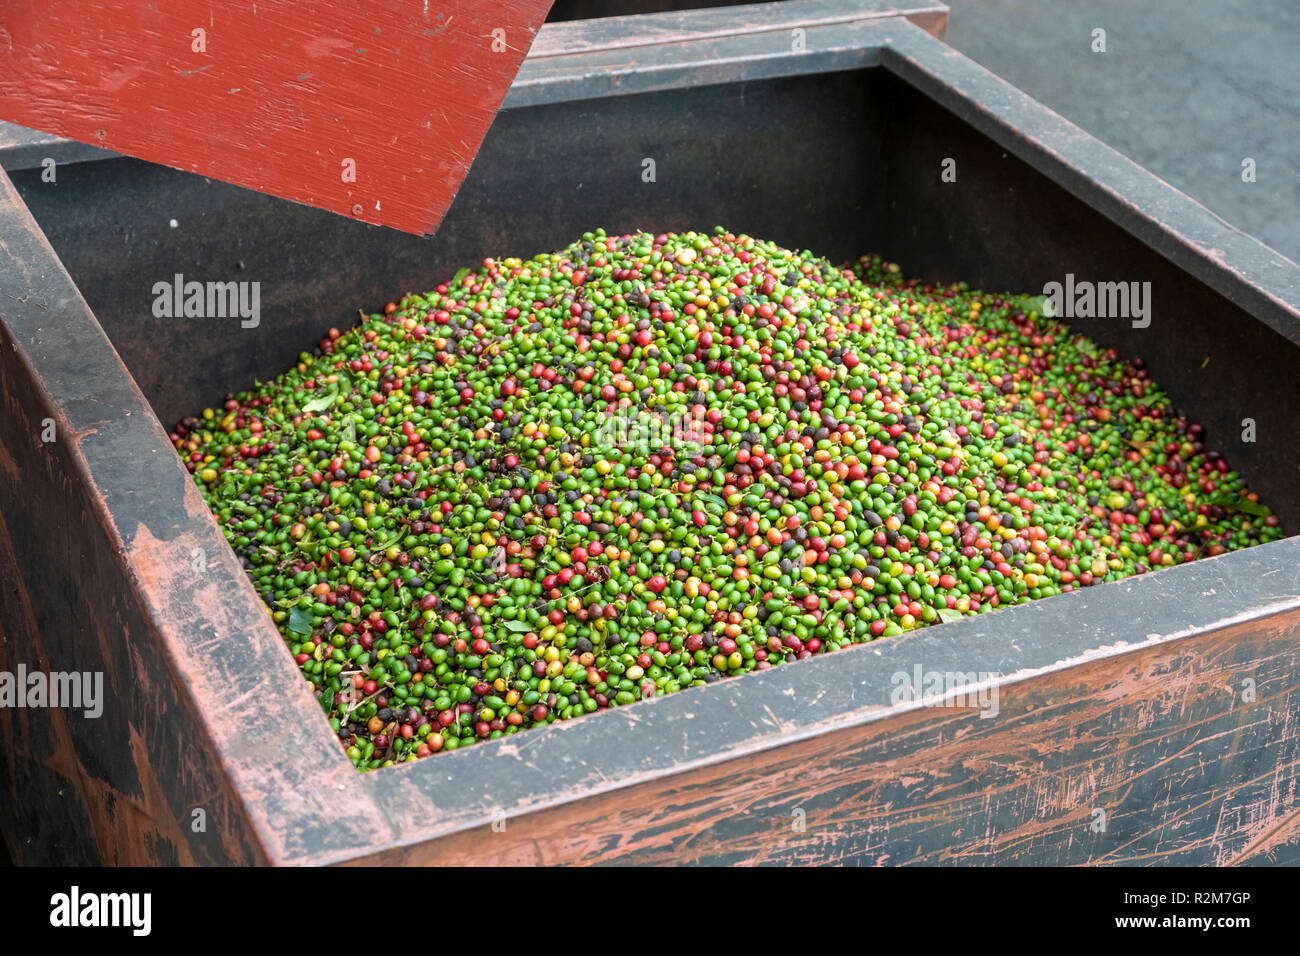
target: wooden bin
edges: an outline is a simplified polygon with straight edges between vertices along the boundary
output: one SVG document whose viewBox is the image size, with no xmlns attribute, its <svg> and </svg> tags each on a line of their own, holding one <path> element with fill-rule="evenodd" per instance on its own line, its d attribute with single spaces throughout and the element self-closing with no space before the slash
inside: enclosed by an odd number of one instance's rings
<svg viewBox="0 0 1300 956">
<path fill-rule="evenodd" d="M 13 183 L 0 180 L 0 669 L 103 671 L 107 701 L 98 720 L 70 710 L 0 709 L 0 824 L 19 863 L 616 862 L 1299 863 L 1300 539 L 1294 538 L 932 628 L 369 774 L 355 773 L 160 426 L 286 367 L 327 328 L 490 255 L 526 255 L 563 246 L 586 230 L 729 228 L 839 258 L 878 250 L 913 275 L 1026 292 L 1063 277 L 1151 281 L 1153 323 L 1143 330 L 1111 319 L 1075 323 L 1102 344 L 1144 357 L 1160 381 L 1292 530 L 1299 526 L 1300 269 L 941 43 L 943 7 L 919 7 L 903 17 L 844 0 L 808 1 L 544 26 L 438 236 L 418 240 L 168 169 L 10 131 L 0 151 Z M 261 282 L 261 326 L 152 318 L 152 283 L 174 276 Z M 892 701 L 897 675 L 916 669 L 993 675 L 999 713 Z M 41 182 L 42 157 L 60 160 L 57 186 Z M 1243 418 L 1255 420 L 1258 442 L 1240 442 Z M 941 182 L 943 160 L 956 160 L 957 182 Z M 644 158 L 655 159 L 655 182 L 642 180 Z"/>
</svg>

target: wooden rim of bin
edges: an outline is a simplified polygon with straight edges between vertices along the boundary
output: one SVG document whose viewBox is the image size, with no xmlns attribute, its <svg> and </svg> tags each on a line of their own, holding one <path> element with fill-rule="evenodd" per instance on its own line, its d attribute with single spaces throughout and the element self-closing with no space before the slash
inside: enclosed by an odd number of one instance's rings
<svg viewBox="0 0 1300 956">
<path fill-rule="evenodd" d="M 669 794 L 659 784 L 673 774 L 681 813 L 698 815 L 699 840 L 708 840 L 711 768 L 757 768 L 756 754 L 784 753 L 787 773 L 796 773 L 841 734 L 854 733 L 880 741 L 913 733 L 922 725 L 919 702 L 891 703 L 892 677 L 925 660 L 928 668 L 990 674 L 1007 707 L 1020 689 L 1059 688 L 1063 695 L 1094 669 L 1153 666 L 1158 654 L 1201 653 L 1267 617 L 1273 631 L 1300 621 L 1300 538 L 1293 538 L 975 617 L 639 703 L 397 767 L 359 775 L 344 755 L 282 641 L 145 400 L 6 176 L 0 178 L 0 245 L 13 261 L 0 311 L 4 331 L 43 388 L 62 434 L 74 436 L 76 465 L 99 501 L 101 521 L 135 580 L 156 638 L 204 725 L 268 863 L 302 864 L 409 859 L 405 850 L 441 837 L 420 861 L 530 860 L 529 836 L 511 821 L 528 816 L 532 833 L 568 830 L 563 838 L 597 858 L 646 807 Z M 521 104 L 609 95 L 626 80 L 658 89 L 835 70 L 884 68 L 925 93 L 1294 342 L 1300 342 L 1300 269 L 908 22 L 892 19 L 809 28 L 804 51 L 792 57 L 787 40 L 764 33 L 673 44 L 637 54 L 657 69 L 611 77 L 603 50 L 526 64 L 513 92 Z M 605 810 L 604 832 L 576 832 L 565 806 L 581 798 Z M 694 798 L 683 796 L 680 773 L 696 769 Z M 481 839 L 495 820 L 504 830 L 490 846 Z M 206 571 L 192 570 L 195 549 L 208 555 Z M 141 462 L 152 487 L 128 466 Z M 711 10 L 690 15 L 707 24 Z"/>
</svg>

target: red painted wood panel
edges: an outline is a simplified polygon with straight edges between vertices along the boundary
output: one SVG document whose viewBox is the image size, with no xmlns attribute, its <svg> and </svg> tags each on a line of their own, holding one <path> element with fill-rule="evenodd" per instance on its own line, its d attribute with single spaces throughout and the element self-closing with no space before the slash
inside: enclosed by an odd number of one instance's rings
<svg viewBox="0 0 1300 956">
<path fill-rule="evenodd" d="M 236 0 L 224 3 L 182 0 L 5 0 L 0 5 L 0 118 L 410 233 L 429 233 L 437 226 L 469 169 L 482 139 L 550 6 L 550 0 Z"/>
</svg>

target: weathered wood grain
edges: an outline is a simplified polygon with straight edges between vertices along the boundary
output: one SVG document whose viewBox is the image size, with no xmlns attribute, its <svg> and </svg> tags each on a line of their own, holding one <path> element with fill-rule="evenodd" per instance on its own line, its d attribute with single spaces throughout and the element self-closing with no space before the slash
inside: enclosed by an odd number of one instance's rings
<svg viewBox="0 0 1300 956">
<path fill-rule="evenodd" d="M 923 0 L 895 4 L 882 0 L 802 0 L 795 2 L 726 5 L 707 11 L 696 9 L 604 17 L 604 8 L 585 11 L 603 17 L 599 19 L 549 23 L 541 29 L 527 59 L 535 60 L 547 57 L 721 38 L 805 29 L 904 17 L 936 35 L 946 22 L 948 10 L 942 3 Z"/>
<path fill-rule="evenodd" d="M 21 861 L 231 862 L 763 862 L 1268 863 L 1300 860 L 1296 803 L 1300 540 L 1295 538 L 932 628 L 366 775 L 355 774 L 154 417 L 80 294 L 4 180 L 0 181 L 0 490 L 0 568 L 4 666 L 104 667 L 115 691 L 100 722 L 48 711 L 0 713 L 0 819 Z M 751 195 L 750 182 L 711 178 L 742 155 L 755 182 L 785 182 L 784 224 L 848 241 L 868 236 L 913 241 L 915 224 L 877 204 L 838 210 L 843 232 L 832 232 L 821 184 L 799 182 L 808 167 L 861 197 L 880 180 L 921 208 L 920 187 L 872 147 L 892 109 L 902 110 L 914 133 L 947 124 L 974 181 L 1025 192 L 1037 206 L 1010 221 L 1035 243 L 1107 242 L 1151 268 L 1156 254 L 1117 226 L 1051 233 L 1050 225 L 1100 220 L 1036 171 L 1007 161 L 998 142 L 985 142 L 884 71 L 855 88 L 855 73 L 797 78 L 776 61 L 766 82 L 757 66 L 746 82 L 710 90 L 684 65 L 661 71 L 665 92 L 599 102 L 599 80 L 577 63 L 575 86 L 550 85 L 541 105 L 504 116 L 485 176 L 441 254 L 493 253 L 521 218 L 536 219 L 530 241 L 605 213 L 631 229 L 647 207 L 592 144 L 629 143 L 633 181 L 646 137 L 677 124 L 665 147 L 684 161 L 654 188 L 655 215 L 697 218 Z M 239 259 L 253 230 L 310 243 L 312 209 L 290 230 L 263 206 L 229 206 L 221 243 L 169 248 L 150 232 L 146 259 L 99 248 L 95 275 L 126 288 L 183 248 Z M 987 674 L 1000 693 L 997 717 L 899 702 L 890 694 L 895 675 L 914 668 Z M 1008 104 L 1025 116 L 1021 148 L 1031 158 L 1045 135 L 1066 163 L 1075 149 L 1004 84 L 939 59 L 927 72 L 961 79 L 960 102 L 979 124 Z M 1225 263 L 1196 260 L 1178 276 L 1209 311 L 1244 324 L 1260 318 L 1205 288 L 1229 274 L 1248 287 L 1251 250 L 1221 224 Z M 304 332 L 342 279 L 327 270 L 344 252 L 290 263 L 318 284 L 290 302 Z M 828 89 L 857 95 L 858 138 L 830 153 L 826 134 L 844 114 L 807 107 Z M 773 159 L 746 148 L 750 130 L 777 117 L 808 133 Z M 194 374 L 205 360 L 158 347 L 135 366 L 138 376 Z M 858 68 L 892 42 L 893 27 L 855 25 Z M 160 336 L 124 291 L 117 336 Z M 732 61 L 771 59 L 763 40 L 747 36 L 719 46 Z M 810 30 L 811 54 L 834 65 L 846 40 Z M 1273 270 L 1272 295 L 1294 304 L 1295 265 Z M 138 175 L 142 164 L 116 159 L 82 184 Z M 953 203 L 957 226 L 991 229 L 978 204 Z M 555 188 L 535 202 L 536 171 L 517 162 L 520 140 Z M 94 206 L 105 194 L 60 182 L 59 201 Z M 1103 164 L 1095 189 L 1143 195 L 1144 182 L 1114 181 Z M 184 827 L 195 804 L 213 808 L 205 838 Z M 1161 193 L 1160 210 L 1130 209 L 1177 222 L 1180 198 Z M 48 449 L 34 437 L 49 416 L 63 437 Z M 1295 340 L 1277 335 L 1277 362 L 1294 361 Z M 731 133 L 709 153 L 698 142 L 721 128 Z M 167 195 L 224 197 L 196 186 Z M 1093 810 L 1106 811 L 1106 830 L 1092 831 Z M 211 347 L 225 332 L 193 329 Z M 1087 179 L 1090 149 L 1081 149 L 1078 175 Z M 227 350 L 256 352 L 234 333 Z M 129 235 L 138 219 L 111 217 Z"/>
<path fill-rule="evenodd" d="M 941 4 L 922 0 L 896 5 L 883 0 L 800 0 L 796 3 L 731 4 L 722 9 L 685 9 L 634 16 L 610 15 L 611 8 L 648 6 L 640 4 L 592 4 L 583 10 L 594 21 L 543 23 L 510 89 L 509 105 L 525 105 L 539 99 L 537 88 L 560 79 L 571 82 L 581 69 L 588 78 L 603 75 L 610 86 L 628 86 L 622 78 L 649 64 L 662 71 L 664 51 L 676 50 L 690 55 L 678 57 L 697 71 L 700 84 L 743 78 L 743 71 L 726 76 L 727 61 L 718 62 L 717 42 L 729 37 L 767 35 L 774 51 L 789 47 L 792 29 L 841 32 L 846 50 L 855 43 L 851 25 L 876 23 L 901 16 L 933 36 L 943 37 L 949 11 Z M 60 164 L 110 157 L 116 154 L 62 137 L 0 122 L 0 165 L 10 171 L 38 166 L 44 158 L 53 158 Z M 863 65 L 845 56 L 837 62 L 818 61 L 816 70 L 843 69 Z M 639 55 L 642 47 L 658 47 L 658 55 L 644 62 Z"/>
<path fill-rule="evenodd" d="M 927 707 L 587 799 L 456 833 L 442 840 L 373 854 L 358 863 L 468 865 L 483 861 L 519 864 L 1018 864 L 1225 864 L 1300 861 L 1300 611 L 1111 657 L 1001 687 L 999 715 L 984 720 L 974 708 Z M 1245 679 L 1256 682 L 1253 701 L 1241 699 Z"/>
<path fill-rule="evenodd" d="M 433 5 L 404 0 L 259 0 L 215 5 L 201 0 L 153 0 L 143 3 L 96 0 L 8 0 L 0 9 L 0 118 L 413 234 L 433 232 L 459 187 L 493 118 L 550 5 L 549 0 L 443 0 Z"/>
<path fill-rule="evenodd" d="M 147 407 L 5 175 L 0 172 L 0 255 L 5 263 L 0 291 L 0 670 L 102 672 L 103 713 L 90 718 L 81 710 L 0 708 L 0 820 L 14 861 L 68 864 L 254 863 L 266 859 L 222 763 L 222 749 L 193 703 L 194 676 L 177 667 L 139 585 L 140 564 L 127 556 L 119 526 L 138 506 L 152 532 L 170 538 L 170 560 L 180 565 L 197 543 L 175 522 L 174 507 L 159 505 L 169 495 L 183 501 L 184 477 L 165 478 L 177 465 Z M 213 638 L 219 625 L 217 618 L 176 622 L 172 639 Z M 114 473 L 124 479 L 110 494 L 95 476 Z M 195 807 L 207 815 L 202 833 L 190 828 Z M 169 595 L 176 605 L 193 604 L 192 590 Z M 223 560 L 215 538 L 207 542 L 214 564 Z M 45 378 L 54 364 L 61 370 L 55 382 Z"/>
</svg>

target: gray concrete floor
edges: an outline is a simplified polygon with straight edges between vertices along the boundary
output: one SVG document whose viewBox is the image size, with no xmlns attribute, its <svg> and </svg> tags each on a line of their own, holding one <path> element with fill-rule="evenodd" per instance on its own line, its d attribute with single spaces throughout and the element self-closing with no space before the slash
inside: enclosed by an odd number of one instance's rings
<svg viewBox="0 0 1300 956">
<path fill-rule="evenodd" d="M 1187 194 L 1236 227 L 1300 263 L 1300 4 L 1293 0 L 943 0 L 951 7 L 947 39 L 952 46 Z M 1106 31 L 1106 53 L 1092 53 L 1092 30 L 1099 27 Z M 1256 183 L 1242 182 L 1242 159 L 1256 160 Z"/>
</svg>

